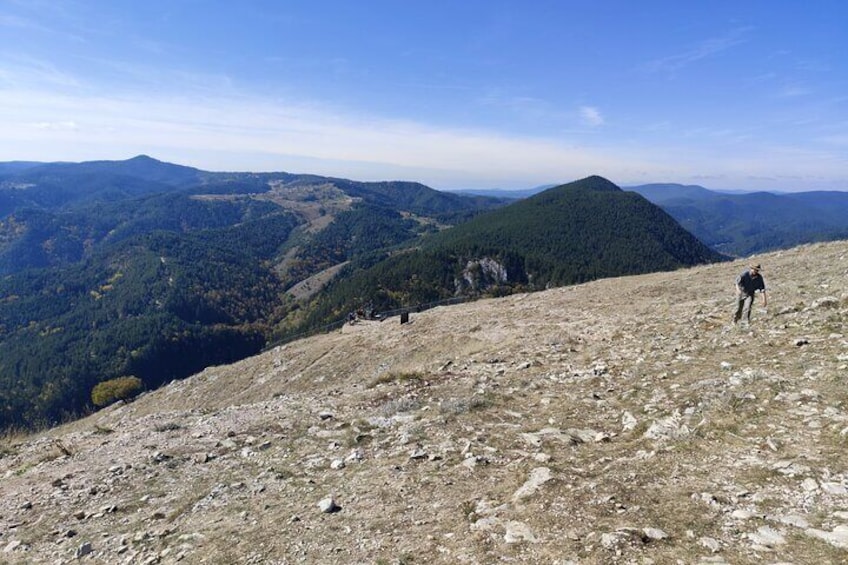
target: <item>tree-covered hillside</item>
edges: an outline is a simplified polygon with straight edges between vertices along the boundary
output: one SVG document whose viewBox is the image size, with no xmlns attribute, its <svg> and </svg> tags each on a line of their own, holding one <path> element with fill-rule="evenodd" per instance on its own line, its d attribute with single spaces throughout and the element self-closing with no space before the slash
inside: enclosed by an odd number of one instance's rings
<svg viewBox="0 0 848 565">
<path fill-rule="evenodd" d="M 186 193 L 165 192 L 146 196 L 91 203 L 65 211 L 54 212 L 30 208 L 21 210 L 0 221 L 0 275 L 14 273 L 24 269 L 61 266 L 75 263 L 91 255 L 102 246 L 158 230 L 186 233 L 200 230 L 222 228 L 279 211 L 279 207 L 271 203 L 244 198 L 224 200 L 198 199 Z"/>
<path fill-rule="evenodd" d="M 562 285 L 605 277 L 676 268 L 681 266 L 718 260 L 720 256 L 706 247 L 684 230 L 666 213 L 640 196 L 625 192 L 602 177 L 590 177 L 583 180 L 553 188 L 503 209 L 493 211 L 479 221 L 471 221 L 448 232 L 430 244 L 479 255 L 502 251 L 522 254 L 525 259 L 525 270 L 537 287 L 549 284 Z"/>
<path fill-rule="evenodd" d="M 741 256 L 813 242 L 848 238 L 848 192 L 809 192 L 776 194 L 765 192 L 734 194 L 716 192 L 697 186 L 665 184 L 636 186 L 630 188 L 662 207 L 685 228 L 711 247 L 724 253 Z"/>
<path fill-rule="evenodd" d="M 209 365 L 233 361 L 257 352 L 271 336 L 298 322 L 306 307 L 285 290 L 323 270 L 393 248 L 502 204 L 499 199 L 447 195 L 416 183 L 369 183 L 285 173 L 210 173 L 141 157 L 123 161 L 40 164 L 0 163 L 0 427 L 50 424 L 90 409 L 90 393 L 97 383 L 123 376 L 139 377 L 147 389 L 193 373 Z"/>
<path fill-rule="evenodd" d="M 236 226 L 187 234 L 159 231 L 123 241 L 86 260 L 67 267 L 24 271 L 0 278 L 0 425 L 36 425 L 76 414 L 88 404 L 90 391 L 97 382 L 123 375 L 139 376 L 148 388 L 188 375 L 209 365 L 234 361 L 259 351 L 265 341 L 267 325 L 279 316 L 281 285 L 268 262 L 277 249 L 267 234 L 274 233 L 279 244 L 297 224 L 290 215 L 278 214 Z"/>
<path fill-rule="evenodd" d="M 666 213 L 637 194 L 623 191 L 602 177 L 590 178 L 553 188 L 532 197 L 484 214 L 453 228 L 427 238 L 416 248 L 354 264 L 314 303 L 306 326 L 319 326 L 340 317 L 364 302 L 370 302 L 379 310 L 390 310 L 462 295 L 499 294 L 583 282 L 600 278 L 666 270 L 725 259 L 683 229 Z"/>
</svg>

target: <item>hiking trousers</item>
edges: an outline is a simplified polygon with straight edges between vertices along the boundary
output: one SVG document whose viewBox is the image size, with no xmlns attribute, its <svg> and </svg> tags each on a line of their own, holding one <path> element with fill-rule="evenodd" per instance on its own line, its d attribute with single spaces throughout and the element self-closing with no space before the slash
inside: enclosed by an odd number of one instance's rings
<svg viewBox="0 0 848 565">
<path fill-rule="evenodd" d="M 753 304 L 755 296 L 754 294 L 748 294 L 744 292 L 739 292 L 737 295 L 737 307 L 734 316 L 734 323 L 737 323 L 742 317 L 744 312 L 745 319 L 747 323 L 750 323 L 751 310 L 753 309 Z"/>
</svg>

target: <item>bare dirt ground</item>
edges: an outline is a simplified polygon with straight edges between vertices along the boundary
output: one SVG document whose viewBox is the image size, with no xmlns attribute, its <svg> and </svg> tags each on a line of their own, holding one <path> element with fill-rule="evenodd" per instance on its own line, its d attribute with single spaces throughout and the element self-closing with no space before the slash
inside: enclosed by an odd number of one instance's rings
<svg viewBox="0 0 848 565">
<path fill-rule="evenodd" d="M 594 283 L 429 310 L 401 326 L 398 319 L 352 325 L 333 333 L 291 343 L 233 365 L 217 367 L 73 423 L 37 435 L 7 437 L 0 444 L 0 563 L 456 563 L 638 564 L 693 563 L 848 563 L 848 337 L 844 334 L 848 308 L 848 241 L 759 255 L 770 294 L 767 312 L 759 301 L 750 328 L 732 325 L 733 281 L 747 263 L 742 261 Z"/>
</svg>

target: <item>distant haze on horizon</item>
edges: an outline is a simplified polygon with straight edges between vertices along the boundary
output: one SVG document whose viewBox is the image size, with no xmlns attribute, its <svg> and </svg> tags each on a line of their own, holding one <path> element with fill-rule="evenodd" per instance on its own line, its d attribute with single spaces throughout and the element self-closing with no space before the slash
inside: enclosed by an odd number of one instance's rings
<svg viewBox="0 0 848 565">
<path fill-rule="evenodd" d="M 486 0 L 417 2 L 316 0 L 222 2 L 81 0 L 66 2 L 0 0 L 0 161 L 58 161 L 123 160 L 139 154 L 211 171 L 288 171 L 364 180 L 410 180 L 439 189 L 526 189 L 600 174 L 622 187 L 662 182 L 701 186 L 714 190 L 775 191 L 848 190 L 848 3 L 832 0 L 811 3 L 626 1 Z"/>
</svg>

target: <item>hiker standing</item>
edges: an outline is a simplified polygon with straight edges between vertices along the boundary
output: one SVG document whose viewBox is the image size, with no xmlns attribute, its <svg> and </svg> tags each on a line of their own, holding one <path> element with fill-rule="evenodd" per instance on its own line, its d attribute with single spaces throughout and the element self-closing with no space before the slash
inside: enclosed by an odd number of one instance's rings
<svg viewBox="0 0 848 565">
<path fill-rule="evenodd" d="M 744 311 L 747 324 L 749 323 L 756 291 L 761 291 L 763 298 L 763 306 L 767 308 L 767 300 L 765 284 L 762 275 L 760 274 L 761 268 L 760 264 L 752 264 L 749 268 L 736 278 L 737 298 L 737 307 L 734 317 L 734 323 L 737 323 L 742 317 Z"/>
</svg>

